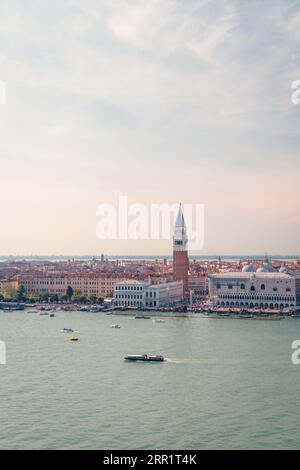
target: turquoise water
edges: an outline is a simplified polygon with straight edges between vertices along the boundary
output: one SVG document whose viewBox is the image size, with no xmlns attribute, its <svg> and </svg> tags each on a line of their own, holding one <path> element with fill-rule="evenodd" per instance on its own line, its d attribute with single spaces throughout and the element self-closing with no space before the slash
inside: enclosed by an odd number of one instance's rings
<svg viewBox="0 0 300 470">
<path fill-rule="evenodd" d="M 0 366 L 0 449 L 211 449 L 242 449 L 299 448 L 300 367 L 291 364 L 291 342 L 300 338 L 300 320 L 294 319 L 271 321 L 167 318 L 165 323 L 155 323 L 150 320 L 136 320 L 129 318 L 77 312 L 57 312 L 55 318 L 20 312 L 0 312 L 0 339 L 6 342 L 8 364 Z M 164 363 L 126 363 L 123 359 L 124 354 L 145 353 L 163 353 L 169 360 Z M 64 327 L 71 327 L 79 332 L 80 341 L 76 343 L 68 342 L 68 335 L 59 332 Z M 121 324 L 121 330 L 109 328 L 112 323 Z"/>
</svg>

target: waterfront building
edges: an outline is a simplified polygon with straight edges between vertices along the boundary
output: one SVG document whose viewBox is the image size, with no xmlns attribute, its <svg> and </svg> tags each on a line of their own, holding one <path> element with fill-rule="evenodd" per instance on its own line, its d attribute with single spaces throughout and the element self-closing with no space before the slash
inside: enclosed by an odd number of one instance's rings
<svg viewBox="0 0 300 470">
<path fill-rule="evenodd" d="M 256 272 L 252 265 L 248 264 L 241 272 L 230 272 L 213 274 L 209 275 L 209 294 L 212 304 L 216 306 L 227 307 L 266 309 L 272 309 L 295 308 L 300 305 L 300 278 L 283 270 L 274 272 L 267 268 L 263 269 L 259 268 Z"/>
<path fill-rule="evenodd" d="M 7 280 L 3 279 L 2 281 L 0 278 L 0 295 L 2 295 L 5 297 L 13 297 L 16 295 L 18 287 L 19 286 L 17 281 L 11 280 Z"/>
<path fill-rule="evenodd" d="M 133 280 L 128 280 L 116 284 L 114 290 L 114 301 L 115 305 L 120 306 L 149 307 L 153 307 L 172 306 L 182 301 L 183 295 L 183 281 L 167 282 L 160 284 L 151 284 L 150 280 L 148 282 Z"/>
<path fill-rule="evenodd" d="M 110 276 L 105 276 L 97 274 L 87 274 L 89 275 L 79 274 L 52 275 L 46 274 L 36 274 L 32 275 L 27 275 L 22 277 L 19 282 L 24 286 L 26 294 L 40 295 L 44 293 L 55 294 L 59 296 L 65 295 L 68 287 L 70 286 L 74 292 L 77 292 L 85 296 L 94 297 L 104 296 L 105 297 L 112 297 L 115 284 L 123 279 L 121 278 Z"/>
<path fill-rule="evenodd" d="M 175 225 L 173 240 L 173 277 L 174 281 L 182 281 L 183 285 L 183 289 L 184 297 L 187 293 L 188 289 L 188 282 L 189 264 L 188 251 L 187 247 L 188 243 L 187 232 L 183 213 L 181 203 L 179 209 Z"/>
<path fill-rule="evenodd" d="M 205 275 L 193 275 L 195 276 L 190 275 L 188 278 L 188 285 L 189 291 L 193 291 L 193 295 L 200 297 L 203 297 L 207 295 L 207 280 Z"/>
</svg>

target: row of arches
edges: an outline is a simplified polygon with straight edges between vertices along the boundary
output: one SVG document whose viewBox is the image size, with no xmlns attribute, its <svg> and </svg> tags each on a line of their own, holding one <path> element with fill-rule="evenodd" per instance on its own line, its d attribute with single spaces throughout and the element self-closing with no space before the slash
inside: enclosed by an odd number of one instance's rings
<svg viewBox="0 0 300 470">
<path fill-rule="evenodd" d="M 132 300 L 131 301 L 127 300 L 119 300 L 115 302 L 115 305 L 120 306 L 131 306 L 142 307 L 143 305 L 142 301 Z"/>
<path fill-rule="evenodd" d="M 249 301 L 256 302 L 254 301 L 265 302 L 271 302 L 294 303 L 296 299 L 292 296 L 264 295 L 251 295 L 229 294 L 220 294 L 218 297 L 223 300 L 230 300 Z"/>
<path fill-rule="evenodd" d="M 235 301 L 237 302 L 231 301 L 218 301 L 217 304 L 218 306 L 227 307 L 240 307 L 238 308 L 248 307 L 252 309 L 258 308 L 263 309 L 281 309 L 293 307 L 296 306 L 292 303 L 262 302 L 241 302 Z"/>
<path fill-rule="evenodd" d="M 235 288 L 240 288 L 240 290 L 246 290 L 246 285 L 243 283 L 237 285 L 230 283 L 227 286 L 228 289 L 231 290 Z M 258 287 L 260 287 L 260 290 L 265 291 L 266 289 L 266 285 L 264 284 L 262 284 Z M 256 285 L 251 285 L 250 290 L 251 291 L 255 291 L 258 289 L 254 286 Z M 217 285 L 217 289 L 221 289 L 222 287 L 221 283 L 218 283 Z M 278 286 L 274 286 L 273 289 L 274 293 L 275 292 L 278 290 Z M 292 291 L 290 287 L 286 287 L 286 291 L 288 292 Z"/>
</svg>

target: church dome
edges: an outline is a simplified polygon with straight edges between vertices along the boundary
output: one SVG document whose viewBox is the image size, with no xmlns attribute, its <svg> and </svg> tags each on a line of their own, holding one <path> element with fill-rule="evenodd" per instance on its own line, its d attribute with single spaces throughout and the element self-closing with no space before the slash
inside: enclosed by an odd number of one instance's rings
<svg viewBox="0 0 300 470">
<path fill-rule="evenodd" d="M 257 269 L 257 273 L 266 272 L 270 272 L 269 269 L 266 268 L 268 267 L 262 266 L 261 267 Z"/>
<path fill-rule="evenodd" d="M 244 266 L 242 270 L 242 272 L 255 272 L 255 268 L 254 268 L 253 264 L 248 264 Z"/>
<path fill-rule="evenodd" d="M 257 269 L 257 272 L 275 272 L 276 270 L 273 266 L 269 261 L 265 261 L 260 268 Z"/>
<path fill-rule="evenodd" d="M 269 271 L 270 272 L 274 272 L 276 271 L 272 264 L 269 262 L 265 262 L 263 265 L 263 267 Z"/>
<path fill-rule="evenodd" d="M 288 273 L 288 270 L 286 266 L 281 266 L 279 270 L 280 273 Z"/>
</svg>

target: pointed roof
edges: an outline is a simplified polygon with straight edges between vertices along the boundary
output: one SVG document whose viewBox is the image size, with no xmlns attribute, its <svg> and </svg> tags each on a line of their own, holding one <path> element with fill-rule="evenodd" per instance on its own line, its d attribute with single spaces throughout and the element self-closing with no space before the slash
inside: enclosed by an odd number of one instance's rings
<svg viewBox="0 0 300 470">
<path fill-rule="evenodd" d="M 180 202 L 179 209 L 176 221 L 174 231 L 173 241 L 176 248 L 177 249 L 186 249 L 187 244 L 188 240 L 187 235 L 187 231 L 186 227 L 182 208 L 182 204 Z"/>
<path fill-rule="evenodd" d="M 175 228 L 185 228 L 185 222 L 183 213 L 182 209 L 182 205 L 180 202 L 179 209 L 175 225 Z"/>
</svg>

